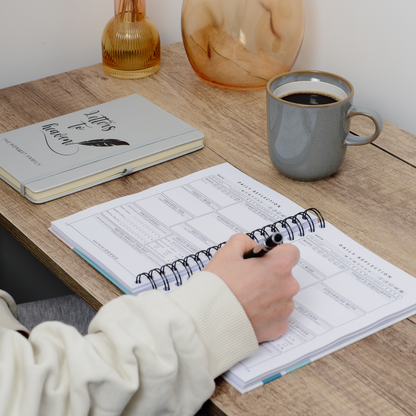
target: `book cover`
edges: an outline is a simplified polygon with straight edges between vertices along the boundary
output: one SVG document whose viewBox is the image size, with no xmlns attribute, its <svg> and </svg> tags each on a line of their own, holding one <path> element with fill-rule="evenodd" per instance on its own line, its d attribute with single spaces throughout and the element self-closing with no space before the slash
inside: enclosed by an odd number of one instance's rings
<svg viewBox="0 0 416 416">
<path fill-rule="evenodd" d="M 204 135 L 198 130 L 137 94 L 126 97 L 5 133 L 0 135 L 0 177 L 34 203 L 42 203 L 99 184 L 202 148 Z"/>
</svg>

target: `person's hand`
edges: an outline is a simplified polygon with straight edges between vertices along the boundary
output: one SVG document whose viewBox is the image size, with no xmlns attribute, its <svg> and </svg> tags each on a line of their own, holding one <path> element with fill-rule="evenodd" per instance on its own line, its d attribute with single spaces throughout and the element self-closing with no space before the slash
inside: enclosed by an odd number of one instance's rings
<svg viewBox="0 0 416 416">
<path fill-rule="evenodd" d="M 212 272 L 222 279 L 240 302 L 252 325 L 259 343 L 276 339 L 288 329 L 288 319 L 294 308 L 293 298 L 299 290 L 299 285 L 292 273 L 292 268 L 298 263 L 300 256 L 299 250 L 293 244 L 284 244 L 275 248 L 260 258 L 243 259 L 243 255 L 257 244 L 245 234 L 236 234 L 221 248 L 217 251 L 204 270 Z"/>
</svg>

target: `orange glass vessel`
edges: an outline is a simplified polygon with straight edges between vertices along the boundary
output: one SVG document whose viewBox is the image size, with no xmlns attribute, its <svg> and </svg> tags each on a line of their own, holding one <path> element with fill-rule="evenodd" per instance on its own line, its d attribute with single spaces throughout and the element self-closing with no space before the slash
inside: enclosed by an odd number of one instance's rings
<svg viewBox="0 0 416 416">
<path fill-rule="evenodd" d="M 296 59 L 302 43 L 304 31 L 304 9 L 303 0 L 184 0 L 182 8 L 182 37 L 189 61 L 197 75 L 207 83 L 224 88 L 238 90 L 252 90 L 265 88 L 269 80 L 274 76 L 290 70 Z"/>
<path fill-rule="evenodd" d="M 160 39 L 158 31 L 156 27 L 152 21 L 146 17 L 145 0 L 114 0 L 115 11 L 115 15 L 107 24 L 103 32 L 102 39 L 102 46 L 103 68 L 106 73 L 116 78 L 129 79 L 142 78 L 153 74 L 159 71 L 160 67 Z"/>
</svg>

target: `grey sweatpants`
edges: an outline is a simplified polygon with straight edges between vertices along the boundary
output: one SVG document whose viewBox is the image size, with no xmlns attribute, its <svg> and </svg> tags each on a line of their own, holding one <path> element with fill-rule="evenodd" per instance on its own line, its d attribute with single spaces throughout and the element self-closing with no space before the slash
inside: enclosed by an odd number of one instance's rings
<svg viewBox="0 0 416 416">
<path fill-rule="evenodd" d="M 90 322 L 96 313 L 91 307 L 75 294 L 20 304 L 17 305 L 18 311 L 18 320 L 30 331 L 37 325 L 46 321 L 59 321 L 75 327 L 83 335 L 87 334 L 88 327 Z"/>
</svg>

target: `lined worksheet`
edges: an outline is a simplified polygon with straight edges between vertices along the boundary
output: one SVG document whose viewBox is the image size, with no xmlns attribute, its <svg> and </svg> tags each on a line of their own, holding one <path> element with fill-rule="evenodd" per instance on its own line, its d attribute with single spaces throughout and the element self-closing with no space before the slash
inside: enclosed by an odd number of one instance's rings
<svg viewBox="0 0 416 416">
<path fill-rule="evenodd" d="M 181 284 L 186 284 L 186 278 L 180 281 L 172 275 L 169 283 L 155 274 L 152 279 L 137 279 L 142 274 L 223 242 L 236 232 L 248 233 L 300 213 L 305 210 L 279 193 L 261 184 L 228 164 L 222 164 L 165 184 L 94 207 L 52 223 L 51 230 L 81 256 L 127 293 L 135 294 L 147 289 L 173 290 Z M 311 223 L 307 221 L 300 227 L 295 223 L 288 224 L 293 232 L 289 241 L 288 229 L 282 229 L 284 240 L 298 246 L 302 257 L 292 271 L 300 286 L 300 290 L 294 299 L 295 308 L 289 319 L 289 330 L 277 340 L 261 344 L 256 353 L 237 364 L 224 375 L 225 379 L 243 393 L 284 375 L 336 350 L 416 313 L 416 279 L 366 249 L 326 221 L 324 226 L 310 211 Z M 202 265 L 194 264 L 193 271 Z"/>
<path fill-rule="evenodd" d="M 133 294 L 149 288 L 150 284 L 146 279 L 138 283 L 136 279 L 138 275 L 204 249 L 220 244 L 236 233 L 247 233 L 290 216 L 298 213 L 302 208 L 287 198 L 253 180 L 228 164 L 222 164 L 172 182 L 165 183 L 145 191 L 96 206 L 52 223 L 52 231 L 124 290 Z M 166 289 L 160 280 L 156 282 L 159 289 Z"/>
<path fill-rule="evenodd" d="M 296 238 L 293 243 L 299 248 L 301 255 L 300 263 L 293 268 L 293 274 L 300 284 L 300 290 L 294 298 L 295 308 L 289 319 L 289 327 L 286 333 L 274 341 L 261 344 L 257 352 L 235 366 L 225 374 L 225 379 L 243 393 L 282 376 L 345 346 L 350 344 L 416 313 L 416 279 L 366 249 L 348 237 L 326 221 L 325 229 L 317 228 L 315 233 Z"/>
</svg>

